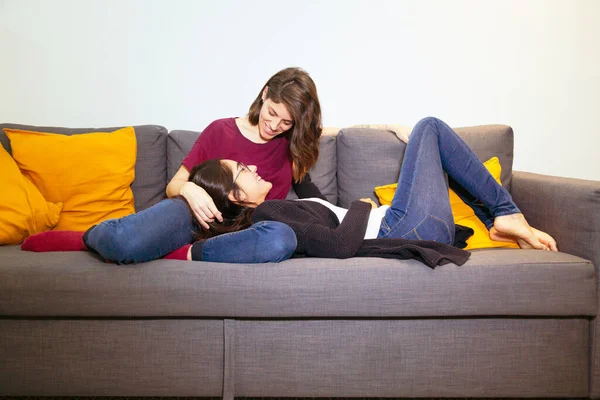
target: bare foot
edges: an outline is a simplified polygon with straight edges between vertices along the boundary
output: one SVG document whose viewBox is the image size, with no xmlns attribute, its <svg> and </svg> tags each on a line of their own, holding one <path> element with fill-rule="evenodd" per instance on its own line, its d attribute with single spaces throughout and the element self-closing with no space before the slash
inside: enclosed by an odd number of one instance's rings
<svg viewBox="0 0 600 400">
<path fill-rule="evenodd" d="M 549 249 L 549 250 L 557 252 L 558 250 L 556 241 L 552 236 L 545 232 L 539 230 L 535 228 L 531 227 L 537 239 Z"/>
<path fill-rule="evenodd" d="M 534 235 L 542 244 L 546 246 L 545 250 L 549 250 L 557 252 L 558 251 L 557 244 L 554 238 L 545 232 L 539 230 L 533 227 L 531 227 Z M 492 240 L 506 242 L 510 242 L 514 243 L 517 242 L 516 238 L 505 234 L 499 233 L 493 226 L 489 231 L 489 235 Z M 530 246 L 524 245 L 528 248 L 532 247 Z"/>
<path fill-rule="evenodd" d="M 522 213 L 496 217 L 494 221 L 494 234 L 497 238 L 492 237 L 492 232 L 490 232 L 490 237 L 495 240 L 504 238 L 504 241 L 509 238 L 515 239 L 521 248 L 531 248 L 543 250 L 549 250 L 548 246 L 542 243 L 536 236 L 533 229 L 529 226 Z"/>
<path fill-rule="evenodd" d="M 506 242 L 517 243 L 517 241 L 514 237 L 504 234 L 499 233 L 496 229 L 496 228 L 492 227 L 489 231 L 490 240 L 491 239 L 495 241 Z"/>
</svg>

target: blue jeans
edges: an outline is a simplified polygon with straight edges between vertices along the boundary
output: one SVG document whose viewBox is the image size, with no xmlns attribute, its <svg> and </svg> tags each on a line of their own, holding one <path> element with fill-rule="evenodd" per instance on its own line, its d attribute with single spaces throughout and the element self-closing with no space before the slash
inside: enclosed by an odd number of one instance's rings
<svg viewBox="0 0 600 400">
<path fill-rule="evenodd" d="M 88 230 L 85 236 L 85 243 L 89 249 L 98 253 L 105 259 L 120 264 L 124 264 L 145 262 L 160 258 L 181 247 L 194 241 L 197 226 L 185 200 L 181 198 L 173 198 L 163 200 L 151 207 L 134 214 L 118 219 L 107 220 Z M 242 263 L 278 262 L 289 258 L 294 253 L 297 244 L 295 234 L 291 228 L 285 224 L 279 222 L 264 221 L 255 224 L 244 230 L 219 236 L 206 240 L 203 245 L 202 254 L 203 261 Z"/>
<path fill-rule="evenodd" d="M 419 121 L 412 131 L 405 153 L 396 191 L 390 207 L 386 212 L 378 236 L 380 238 L 400 238 L 416 240 L 431 240 L 447 244 L 453 244 L 455 234 L 454 221 L 449 202 L 448 184 L 463 201 L 474 209 L 476 215 L 489 228 L 493 226 L 494 217 L 520 213 L 507 190 L 497 183 L 482 163 L 467 145 L 449 126 L 439 119 L 430 117 Z M 444 173 L 448 173 L 448 183 Z"/>
</svg>

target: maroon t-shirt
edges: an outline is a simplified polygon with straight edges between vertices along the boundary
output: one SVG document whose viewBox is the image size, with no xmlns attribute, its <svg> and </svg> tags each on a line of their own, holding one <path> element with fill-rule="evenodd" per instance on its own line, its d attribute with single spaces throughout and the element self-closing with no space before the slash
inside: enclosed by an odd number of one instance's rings
<svg viewBox="0 0 600 400">
<path fill-rule="evenodd" d="M 182 163 L 189 170 L 208 159 L 223 158 L 242 162 L 247 165 L 256 165 L 258 174 L 266 181 L 271 182 L 273 186 L 265 199 L 284 199 L 291 188 L 292 178 L 292 173 L 289 149 L 289 141 L 286 137 L 278 136 L 266 143 L 262 144 L 255 143 L 243 136 L 235 122 L 235 118 L 227 118 L 217 120 L 208 125 L 198 138 L 191 150 Z"/>
</svg>

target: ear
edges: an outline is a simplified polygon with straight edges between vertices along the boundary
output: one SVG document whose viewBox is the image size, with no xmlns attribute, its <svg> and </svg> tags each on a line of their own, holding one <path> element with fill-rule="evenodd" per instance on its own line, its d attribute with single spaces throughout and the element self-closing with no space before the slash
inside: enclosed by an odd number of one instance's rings
<svg viewBox="0 0 600 400">
<path fill-rule="evenodd" d="M 268 90 L 268 86 L 265 86 L 265 87 L 262 93 L 262 101 L 264 102 L 267 98 Z"/>
<path fill-rule="evenodd" d="M 237 203 L 245 201 L 247 196 L 246 197 L 246 193 L 242 190 L 240 190 L 239 193 L 239 199 L 235 197 L 233 191 L 230 191 L 228 195 L 229 200 L 234 203 Z"/>
</svg>

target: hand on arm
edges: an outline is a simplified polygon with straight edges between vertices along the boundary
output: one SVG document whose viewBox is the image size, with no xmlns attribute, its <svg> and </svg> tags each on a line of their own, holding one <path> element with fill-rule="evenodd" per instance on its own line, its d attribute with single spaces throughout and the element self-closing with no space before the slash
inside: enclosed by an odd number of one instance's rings
<svg viewBox="0 0 600 400">
<path fill-rule="evenodd" d="M 222 216 L 220 212 L 216 207 L 212 199 L 205 190 L 192 182 L 188 181 L 189 176 L 189 172 L 186 168 L 182 166 L 167 186 L 167 196 L 172 197 L 180 195 L 187 201 L 195 217 L 198 221 L 205 229 L 209 229 L 208 222 L 212 222 L 216 219 L 222 223 Z"/>
</svg>

